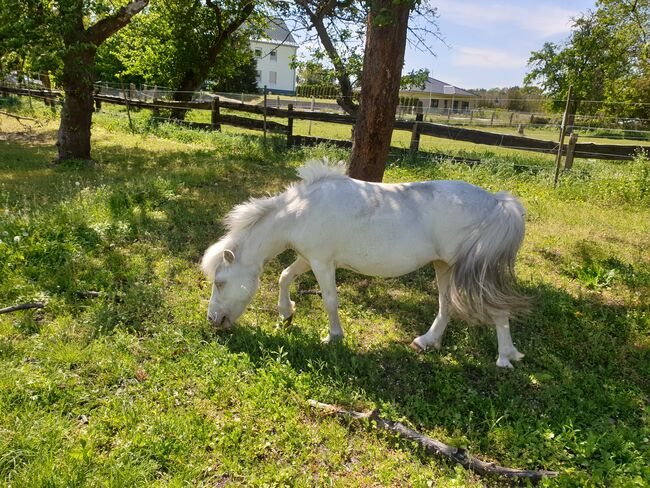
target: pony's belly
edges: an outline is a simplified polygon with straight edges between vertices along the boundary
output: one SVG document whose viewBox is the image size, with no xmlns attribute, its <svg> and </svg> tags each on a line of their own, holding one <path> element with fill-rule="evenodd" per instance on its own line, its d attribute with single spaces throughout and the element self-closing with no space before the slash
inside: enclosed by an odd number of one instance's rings
<svg viewBox="0 0 650 488">
<path fill-rule="evenodd" d="M 397 277 L 414 271 L 435 259 L 433 256 L 419 257 L 412 254 L 398 257 L 394 255 L 388 256 L 348 256 L 336 260 L 336 267 L 348 269 L 364 275 L 380 277 Z"/>
</svg>

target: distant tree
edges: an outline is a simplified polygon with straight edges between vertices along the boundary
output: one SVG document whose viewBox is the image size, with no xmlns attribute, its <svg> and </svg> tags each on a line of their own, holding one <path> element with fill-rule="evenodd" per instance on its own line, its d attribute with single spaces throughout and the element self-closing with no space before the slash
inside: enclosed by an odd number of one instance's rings
<svg viewBox="0 0 650 488">
<path fill-rule="evenodd" d="M 298 83 L 305 85 L 332 85 L 336 83 L 336 71 L 324 65 L 322 61 L 314 59 L 309 59 L 305 61 L 294 60 L 293 66 L 298 69 Z"/>
<path fill-rule="evenodd" d="M 211 81 L 209 83 L 209 89 L 213 91 L 231 93 L 257 93 L 259 90 L 257 84 L 257 63 L 253 53 L 248 51 L 249 57 L 248 62 L 244 62 L 235 66 L 229 72 L 222 69 L 214 69 L 215 73 L 210 74 Z"/>
<path fill-rule="evenodd" d="M 629 112 L 644 99 L 640 98 L 647 94 L 643 88 L 649 71 L 650 0 L 599 0 L 596 4 L 596 10 L 588 12 L 574 20 L 572 33 L 567 41 L 561 44 L 547 43 L 538 51 L 532 53 L 529 60 L 530 71 L 525 78 L 526 85 L 538 84 L 544 91 L 556 100 L 556 108 L 561 108 L 569 86 L 572 85 L 577 99 L 582 100 L 611 102 L 602 106 L 594 104 L 582 105 L 582 111 L 604 110 L 621 115 Z"/>
<path fill-rule="evenodd" d="M 174 87 L 173 99 L 178 101 L 188 101 L 192 99 L 192 92 L 197 91 L 208 78 L 223 80 L 231 78 L 234 72 L 250 62 L 249 38 L 261 29 L 262 12 L 257 10 L 261 3 L 253 0 L 153 0 L 148 12 L 134 21 L 132 25 L 121 34 L 119 41 L 112 44 L 106 56 L 113 56 L 125 67 L 120 76 L 134 76 L 152 84 Z M 184 118 L 186 110 L 175 110 L 171 112 L 174 118 Z"/>
<path fill-rule="evenodd" d="M 94 67 L 97 50 L 106 40 L 129 23 L 133 17 L 147 6 L 149 0 L 136 0 L 114 3 L 101 0 L 86 2 L 79 0 L 0 0 L 0 46 L 6 46 L 12 42 L 23 45 L 20 52 L 28 55 L 36 67 L 40 55 L 48 57 L 47 68 L 57 68 L 57 77 L 65 93 L 64 103 L 58 135 L 58 160 L 79 159 L 90 160 L 90 134 L 93 109 Z"/>
<path fill-rule="evenodd" d="M 426 83 L 430 76 L 430 71 L 427 69 L 420 69 L 416 70 L 413 70 L 406 74 L 401 77 L 400 83 L 400 87 L 403 89 L 413 88 L 420 89 L 424 89 Z"/>
</svg>

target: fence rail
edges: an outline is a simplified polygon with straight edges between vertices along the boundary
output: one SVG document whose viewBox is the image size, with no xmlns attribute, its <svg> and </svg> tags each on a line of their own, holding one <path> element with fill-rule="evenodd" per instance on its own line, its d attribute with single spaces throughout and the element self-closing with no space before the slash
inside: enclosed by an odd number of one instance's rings
<svg viewBox="0 0 650 488">
<path fill-rule="evenodd" d="M 318 142 L 324 142 L 343 147 L 350 147 L 350 141 L 327 139 L 293 135 L 293 120 L 306 120 L 349 125 L 353 126 L 357 120 L 352 116 L 326 112 L 294 110 L 291 103 L 287 109 L 261 105 L 257 103 L 236 102 L 215 97 L 211 100 L 189 101 L 174 101 L 154 99 L 150 101 L 97 93 L 94 98 L 98 107 L 105 103 L 156 111 L 162 109 L 201 110 L 212 111 L 211 123 L 192 122 L 181 120 L 171 120 L 179 125 L 207 130 L 220 130 L 221 125 L 230 125 L 247 129 L 262 130 L 287 135 L 288 145 L 312 145 Z M 423 121 L 422 114 L 418 114 L 416 120 L 395 120 L 394 129 L 412 132 L 410 150 L 418 152 L 421 135 L 526 151 L 554 154 L 559 151 L 559 143 L 552 141 L 466 128 Z M 571 138 L 569 144 L 562 144 L 562 153 L 571 152 L 573 157 L 612 160 L 632 160 L 639 151 L 650 152 L 650 145 L 633 145 L 582 143 L 575 142 L 577 138 Z M 47 99 L 57 99 L 63 96 L 61 91 L 38 90 L 2 85 L 0 89 L 4 92 Z M 221 109 L 264 116 L 262 120 L 253 118 L 221 113 Z M 268 117 L 287 119 L 287 124 L 266 120 Z M 404 150 L 401 148 L 391 148 L 395 150 Z"/>
</svg>

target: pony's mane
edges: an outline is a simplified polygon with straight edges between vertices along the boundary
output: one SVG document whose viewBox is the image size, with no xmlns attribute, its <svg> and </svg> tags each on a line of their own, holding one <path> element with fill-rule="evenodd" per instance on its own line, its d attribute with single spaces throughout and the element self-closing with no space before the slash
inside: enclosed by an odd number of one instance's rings
<svg viewBox="0 0 650 488">
<path fill-rule="evenodd" d="M 234 235 L 238 234 L 252 227 L 278 207 L 278 196 L 269 196 L 271 197 L 251 198 L 246 202 L 235 206 L 227 215 L 224 220 L 226 226 L 229 234 Z"/>
<path fill-rule="evenodd" d="M 265 217 L 278 208 L 280 204 L 277 194 L 274 196 L 255 198 L 251 198 L 247 201 L 234 207 L 227 215 L 224 220 L 226 226 L 230 235 L 237 235 L 249 229 L 255 225 Z M 297 170 L 303 184 L 308 185 L 327 178 L 338 178 L 345 177 L 345 164 L 342 160 L 337 163 L 331 163 L 329 159 L 326 157 L 321 160 L 312 160 L 307 162 Z M 289 185 L 287 189 L 291 189 L 297 185 Z"/>
<path fill-rule="evenodd" d="M 346 166 L 344 161 L 340 161 L 336 163 L 332 162 L 326 157 L 321 160 L 311 160 L 306 162 L 303 166 L 298 169 L 298 173 L 305 185 L 308 185 L 323 179 L 330 178 L 336 178 L 345 177 Z"/>
</svg>

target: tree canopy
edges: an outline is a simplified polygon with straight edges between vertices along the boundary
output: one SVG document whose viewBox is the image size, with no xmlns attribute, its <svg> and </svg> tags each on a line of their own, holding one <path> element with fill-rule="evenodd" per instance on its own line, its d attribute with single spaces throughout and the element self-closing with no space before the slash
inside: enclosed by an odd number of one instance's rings
<svg viewBox="0 0 650 488">
<path fill-rule="evenodd" d="M 647 104 L 650 99 L 650 0 L 598 0 L 595 11 L 590 11 L 575 19 L 570 37 L 563 44 L 547 43 L 538 51 L 532 53 L 529 60 L 530 70 L 525 79 L 526 84 L 538 84 L 551 98 L 564 99 L 571 84 L 577 100 L 603 101 L 604 104 L 582 104 L 582 110 L 588 112 L 600 111 L 621 116 L 650 118 L 650 108 Z"/>
</svg>

